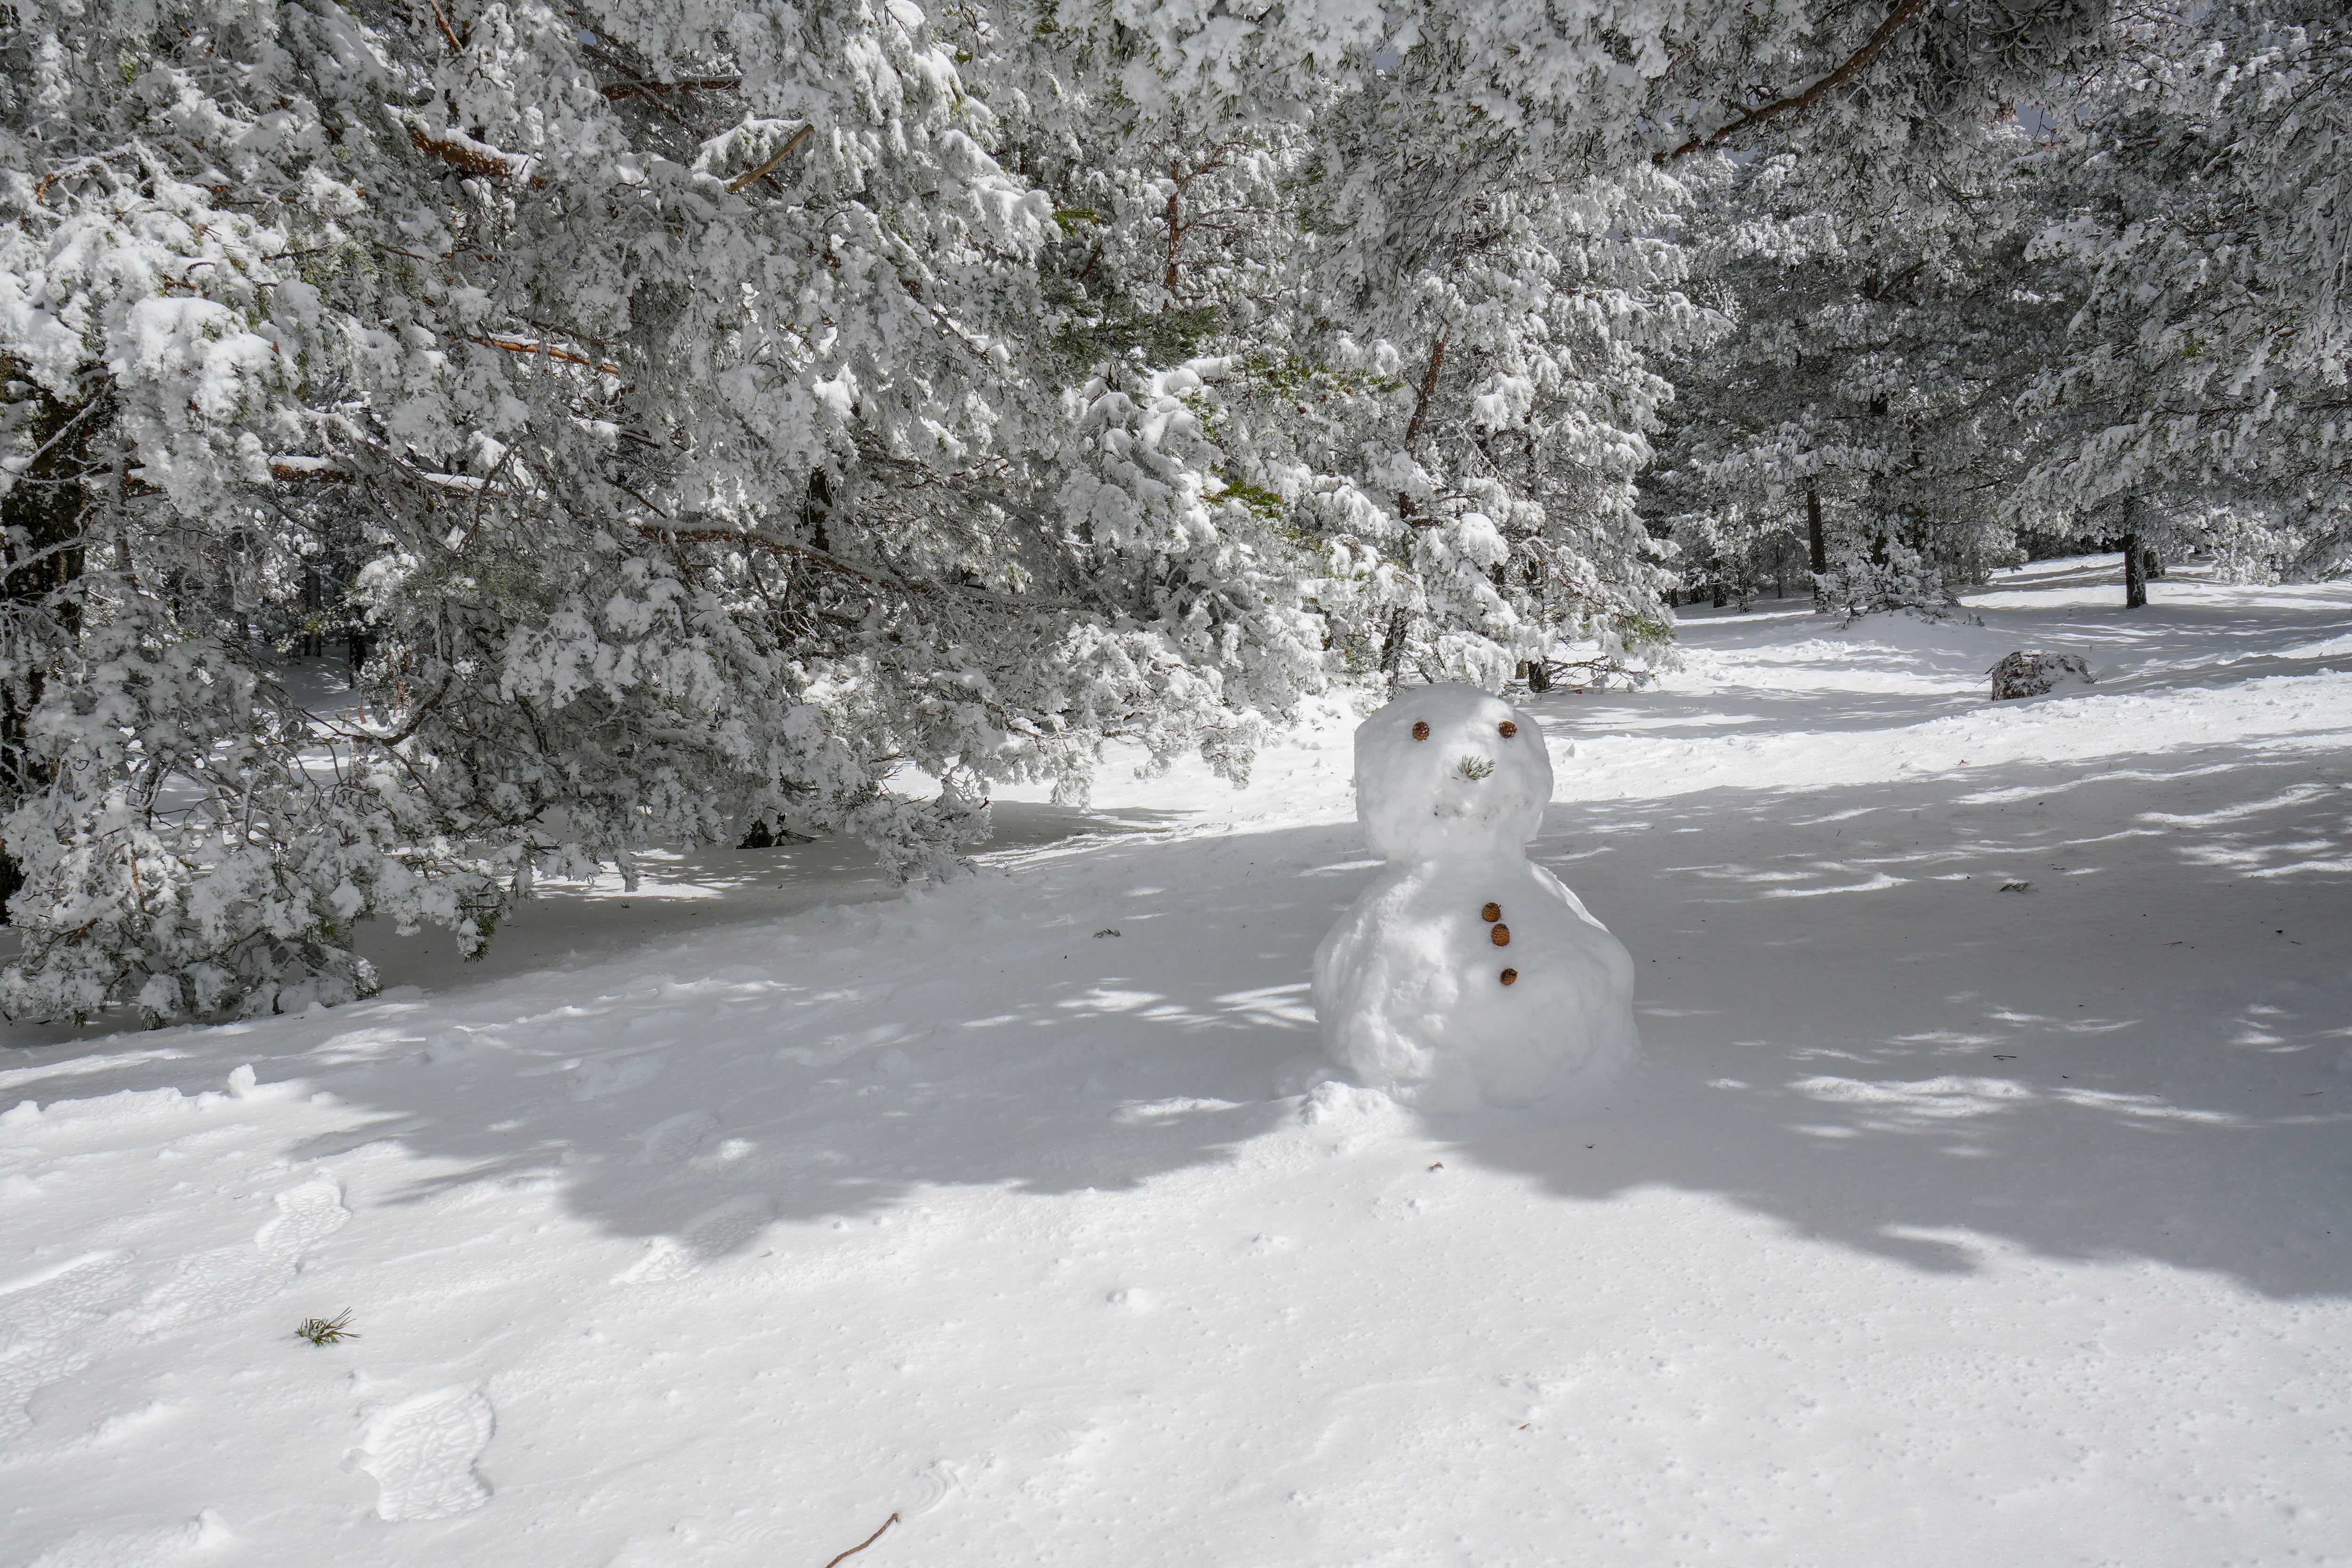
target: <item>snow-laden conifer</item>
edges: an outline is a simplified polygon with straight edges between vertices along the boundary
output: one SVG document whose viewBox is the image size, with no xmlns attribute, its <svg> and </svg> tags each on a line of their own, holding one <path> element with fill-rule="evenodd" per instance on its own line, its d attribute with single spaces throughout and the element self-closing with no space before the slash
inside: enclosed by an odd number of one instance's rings
<svg viewBox="0 0 2352 1568">
<path fill-rule="evenodd" d="M 2080 103 L 2090 153 L 2073 167 L 2073 199 L 2040 238 L 2042 251 L 2081 268 L 2088 297 L 2066 340 L 2066 353 L 2036 387 L 2035 412 L 2049 425 L 2050 447 L 2021 499 L 2044 523 L 2175 543 L 2215 542 L 2235 566 L 2314 577 L 2352 567 L 2352 491 L 2347 491 L 2347 360 L 2352 345 L 2352 34 L 2339 6 L 2231 0 L 2177 12 L 2150 9 L 2126 16 L 2112 58 L 2088 80 Z"/>
<path fill-rule="evenodd" d="M 1879 144 L 1817 145 L 1722 169 L 1689 223 L 1703 295 L 1737 321 L 1731 331 L 1671 369 L 1678 390 L 1669 458 L 1650 487 L 1652 513 L 1672 522 L 1694 586 L 1726 581 L 1744 597 L 1755 577 L 1806 567 L 1821 574 L 1824 607 L 1858 613 L 1905 605 L 1935 612 L 1993 564 L 2013 558 L 2014 519 L 2008 501 L 2037 434 L 2017 402 L 2050 362 L 2073 305 L 2065 270 L 2028 250 L 2048 222 L 2058 183 L 2050 166 L 2065 150 L 2055 132 L 1997 111 L 1920 145 L 1897 127 Z"/>
<path fill-rule="evenodd" d="M 1669 351 L 1702 326 L 1668 230 L 1699 160 L 1803 126 L 1932 125 L 2074 49 L 2084 19 L 2065 5 L 1854 8 L 1821 1 L 1289 6 L 1069 0 L 1042 11 L 844 0 L 728 12 L 649 5 L 26 2 L 0 45 L 0 354 L 5 354 L 8 570 L 0 601 L 0 761 L 25 955 L 0 984 L 9 1011 L 55 1016 L 134 1000 L 154 1016 L 261 1009 L 366 989 L 355 921 L 446 924 L 470 952 L 535 881 L 762 826 L 862 833 L 902 873 L 940 871 L 982 829 L 989 781 L 1048 777 L 1076 799 L 1109 739 L 1244 775 L 1256 732 L 1336 672 L 1496 682 L 1570 637 L 1625 647 L 1658 633 L 1659 560 L 1633 508 Z M 358 659 L 355 689 L 330 700 L 308 664 L 331 638 Z M 945 782 L 929 801 L 887 787 L 905 765 Z"/>
</svg>

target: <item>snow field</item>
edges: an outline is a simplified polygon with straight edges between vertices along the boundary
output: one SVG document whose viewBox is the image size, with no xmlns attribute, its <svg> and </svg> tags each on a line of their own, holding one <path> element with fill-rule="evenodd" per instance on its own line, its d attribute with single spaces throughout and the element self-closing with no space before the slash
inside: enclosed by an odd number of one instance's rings
<svg viewBox="0 0 2352 1568">
<path fill-rule="evenodd" d="M 0 1563 L 30 1567 L 818 1563 L 902 1516 L 856 1563 L 1280 1565 L 2320 1563 L 2352 1561 L 2343 1484 L 2352 1385 L 2345 1058 L 2352 1050 L 2352 592 L 2163 583 L 2140 617 L 2105 607 L 2074 562 L 2001 578 L 1978 627 L 1694 614 L 1690 668 L 1665 691 L 1540 699 L 1559 786 L 1532 858 L 1561 875 L 1633 952 L 1646 1063 L 1591 1115 L 1424 1115 L 1327 1077 L 1306 984 L 1316 942 L 1379 868 L 1351 820 L 1344 726 L 1301 731 L 1238 796 L 1190 773 L 1108 782 L 1086 836 L 1001 848 L 985 877 L 918 898 L 708 919 L 753 881 L 730 860 L 707 900 L 663 886 L 559 896 L 515 924 L 554 948 L 606 921 L 573 966 L 399 988 L 364 1005 L 247 1025 L 26 1044 L 1 1059 Z M 1974 673 L 2015 646 L 2084 653 L 2100 684 L 1991 709 Z M 292 1329 L 350 1306 L 359 1340 L 316 1349 Z"/>
</svg>

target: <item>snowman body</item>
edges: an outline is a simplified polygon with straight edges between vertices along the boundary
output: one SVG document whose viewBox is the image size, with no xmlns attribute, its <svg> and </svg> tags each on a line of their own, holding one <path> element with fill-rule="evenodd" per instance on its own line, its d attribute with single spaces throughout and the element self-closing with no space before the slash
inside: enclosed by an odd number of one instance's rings
<svg viewBox="0 0 2352 1568">
<path fill-rule="evenodd" d="M 1364 1080 L 1432 1110 L 1519 1105 L 1607 1084 L 1639 1048 L 1632 1013 L 1633 962 L 1626 951 L 1554 875 L 1527 859 L 1524 847 L 1538 830 L 1553 782 L 1538 724 L 1501 700 L 1470 686 L 1445 684 L 1412 689 L 1364 721 L 1356 734 L 1357 807 L 1371 847 L 1391 864 L 1320 944 L 1313 990 L 1328 1052 Z"/>
</svg>

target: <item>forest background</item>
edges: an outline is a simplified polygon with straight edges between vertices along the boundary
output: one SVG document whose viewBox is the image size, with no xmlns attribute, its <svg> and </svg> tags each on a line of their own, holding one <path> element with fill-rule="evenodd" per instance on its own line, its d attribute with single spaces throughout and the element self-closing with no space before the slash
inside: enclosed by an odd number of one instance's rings
<svg viewBox="0 0 2352 1568">
<path fill-rule="evenodd" d="M 2190 549 L 2244 580 L 2315 579 L 2352 568 L 2345 450 L 2352 39 L 2334 5 L 2025 0 L 1443 0 L 915 5 L 488 4 L 460 0 L 16 0 L 0 17 L 0 886 L 25 945 L 0 982 L 12 1017 L 226 1017 L 368 994 L 355 922 L 445 925 L 475 952 L 538 880 L 621 869 L 650 846 L 858 834 L 901 876 L 943 876 L 986 830 L 990 785 L 1046 779 L 1076 802 L 1112 741 L 1241 781 L 1268 729 L 1338 682 L 1635 680 L 1673 658 L 1673 598 L 1800 582 L 1826 614 L 1953 613 L 1955 590 L 2039 549 L 2120 542 L 2129 595 Z M 292 677 L 344 655 L 349 689 Z"/>
</svg>

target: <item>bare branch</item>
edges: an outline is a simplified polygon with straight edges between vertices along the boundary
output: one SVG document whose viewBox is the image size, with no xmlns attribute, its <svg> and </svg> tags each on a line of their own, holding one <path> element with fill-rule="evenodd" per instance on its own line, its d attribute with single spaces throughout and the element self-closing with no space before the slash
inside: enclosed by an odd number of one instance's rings
<svg viewBox="0 0 2352 1568">
<path fill-rule="evenodd" d="M 1927 0 L 1899 0 L 1859 50 L 1831 73 L 1800 93 L 1757 108 L 1705 137 L 1693 138 L 1669 153 L 1660 154 L 1656 161 L 1663 163 L 1696 152 L 1712 149 L 1745 130 L 1786 112 L 1806 110 L 1865 69 L 1908 21 L 1927 5 Z"/>
<path fill-rule="evenodd" d="M 438 0 L 428 0 L 435 17 L 451 48 L 453 54 L 463 54 L 464 45 L 452 26 Z"/>
<path fill-rule="evenodd" d="M 766 174 L 797 149 L 813 133 L 814 121 L 804 125 L 791 137 L 781 150 L 761 163 L 730 180 L 727 187 L 730 192 L 738 192 L 746 185 Z"/>
<path fill-rule="evenodd" d="M 533 340 L 511 338 L 497 334 L 469 335 L 467 341 L 517 353 L 545 356 L 557 361 L 586 366 L 604 374 L 620 375 L 623 368 L 614 362 L 595 360 Z"/>
<path fill-rule="evenodd" d="M 603 86 L 600 90 L 609 100 L 617 102 L 632 96 L 649 96 L 690 92 L 696 90 L 730 91 L 740 89 L 740 77 L 724 77 L 685 79 L 677 82 L 649 82 L 633 79 Z"/>
<path fill-rule="evenodd" d="M 412 122 L 407 125 L 410 140 L 417 149 L 471 174 L 494 178 L 515 178 L 531 161 L 529 156 L 511 154 L 472 140 L 433 136 Z M 533 188 L 543 187 L 546 182 L 539 175 L 530 175 L 527 183 Z"/>
<path fill-rule="evenodd" d="M 1076 608 L 1083 607 L 1068 600 L 1022 597 L 969 586 L 900 578 L 882 571 L 865 569 L 816 548 L 751 530 L 722 528 L 698 529 L 678 528 L 664 524 L 636 524 L 636 532 L 650 541 L 709 542 L 746 546 L 802 559 L 875 586 L 903 594 L 927 594 L 947 598 L 972 599 L 1010 608 Z"/>
</svg>

